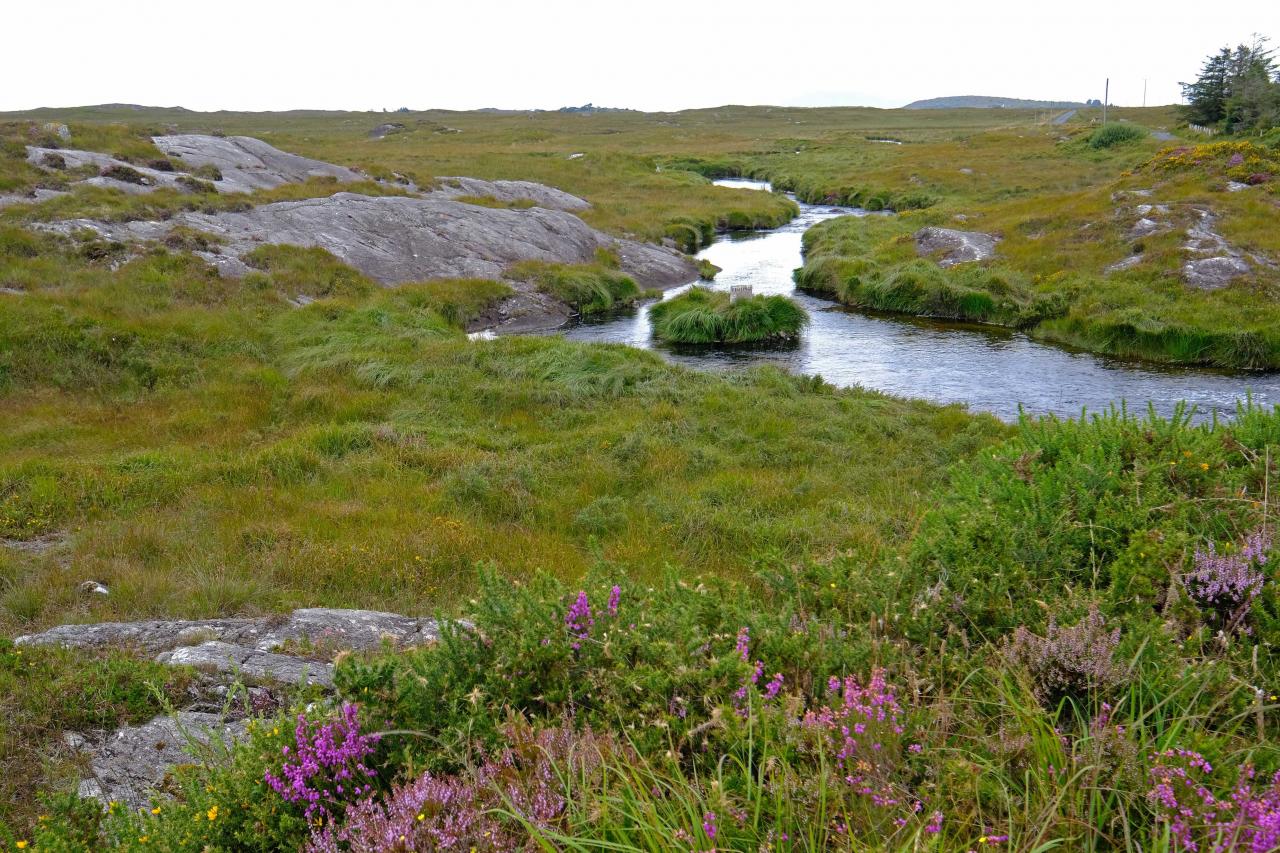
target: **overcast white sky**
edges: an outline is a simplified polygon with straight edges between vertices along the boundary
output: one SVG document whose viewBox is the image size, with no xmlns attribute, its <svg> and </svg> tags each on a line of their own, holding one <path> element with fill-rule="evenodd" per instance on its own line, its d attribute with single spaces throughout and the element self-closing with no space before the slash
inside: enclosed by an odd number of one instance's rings
<svg viewBox="0 0 1280 853">
<path fill-rule="evenodd" d="M 662 111 L 727 104 L 847 105 L 898 106 L 918 98 L 965 94 L 1068 100 L 1102 97 L 1103 79 L 1110 75 L 1113 104 L 1139 105 L 1147 77 L 1149 105 L 1178 101 L 1177 81 L 1192 78 L 1205 54 L 1260 32 L 1280 40 L 1280 1 L 1205 2 L 1201 0 L 1080 0 L 1048 3 L 1041 0 L 791 0 L 720 2 L 689 0 L 527 0 L 523 2 L 403 0 L 216 0 L 202 4 L 180 0 L 52 0 L 6 3 L 0 59 L 0 110 L 119 102 L 216 110 L 453 108 L 552 108 L 587 103 Z"/>
</svg>

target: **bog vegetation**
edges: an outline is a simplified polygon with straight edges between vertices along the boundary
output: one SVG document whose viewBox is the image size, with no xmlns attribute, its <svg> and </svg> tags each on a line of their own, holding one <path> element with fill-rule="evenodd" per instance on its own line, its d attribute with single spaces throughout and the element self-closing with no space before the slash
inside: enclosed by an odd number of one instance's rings
<svg viewBox="0 0 1280 853">
<path fill-rule="evenodd" d="M 584 314 L 623 307 L 643 295 L 607 253 L 582 266 L 519 265 L 505 282 L 450 280 L 383 288 L 320 250 L 265 245 L 246 256 L 251 275 L 223 279 L 197 256 L 208 236 L 179 228 L 160 245 L 130 246 L 40 232 L 38 223 L 73 216 L 162 217 L 194 205 L 254 204 L 333 192 L 317 181 L 239 198 L 192 192 L 132 196 L 92 187 L 0 210 L 0 622 L 9 636 L 66 621 L 259 614 L 308 605 L 355 606 L 456 617 L 435 647 L 342 656 L 335 696 L 253 719 L 247 738 L 175 771 L 165 794 L 139 813 L 74 797 L 80 768 L 61 736 L 163 714 L 196 676 L 128 652 L 94 655 L 0 643 L 0 845 L 27 850 L 1106 850 L 1272 850 L 1280 841 L 1279 594 L 1273 556 L 1279 413 L 1244 403 L 1233 420 L 1205 424 L 1120 409 L 1071 421 L 1024 419 L 1018 424 L 762 369 L 714 376 L 671 366 L 652 353 L 545 337 L 470 341 L 462 332 L 516 284 L 536 286 Z M 1118 125 L 1096 125 L 1094 109 L 1059 127 L 1022 112 L 732 109 L 671 114 L 405 114 L 403 132 L 369 141 L 374 116 L 197 114 L 67 111 L 73 144 L 143 163 L 158 156 L 138 120 L 269 137 L 285 149 L 362 168 L 372 177 L 462 175 L 540 180 L 589 199 L 592 225 L 695 250 L 722 229 L 779 225 L 795 213 L 785 196 L 712 187 L 707 176 L 756 175 L 809 200 L 895 209 L 899 216 L 835 219 L 807 233 L 800 285 L 854 306 L 1012 325 L 1048 339 L 1163 360 L 1274 368 L 1277 320 L 1266 266 L 1217 291 L 1195 291 L 1176 278 L 1191 212 L 1209 207 L 1217 233 L 1242 252 L 1275 257 L 1276 152 L 1268 138 L 1158 141 L 1147 129 L 1185 133 L 1172 110 L 1116 110 Z M 697 343 L 795 335 L 805 318 L 785 299 L 738 301 L 697 289 L 653 307 L 657 333 Z M 0 192 L 69 188 L 76 176 L 27 165 L 24 143 L 52 143 L 39 115 L 4 124 Z M 981 229 L 1001 237 L 993 260 L 944 268 L 917 253 L 912 234 L 925 225 Z M 1140 203 L 1172 227 L 1133 238 Z M 77 592 L 86 577 L 108 585 L 109 597 Z M 1106 272 L 1141 244 L 1142 265 Z"/>
<path fill-rule="evenodd" d="M 679 344 L 732 344 L 795 341 L 808 321 L 806 313 L 794 301 L 782 296 L 751 296 L 731 301 L 728 293 L 695 287 L 682 294 L 655 304 L 650 310 L 653 335 L 663 341 Z"/>
</svg>

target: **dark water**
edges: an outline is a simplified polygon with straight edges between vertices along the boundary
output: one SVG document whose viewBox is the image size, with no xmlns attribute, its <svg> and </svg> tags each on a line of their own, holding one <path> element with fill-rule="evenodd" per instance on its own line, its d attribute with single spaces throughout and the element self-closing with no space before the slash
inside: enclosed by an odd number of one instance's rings
<svg viewBox="0 0 1280 853">
<path fill-rule="evenodd" d="M 698 255 L 724 268 L 711 286 L 721 290 L 735 284 L 752 284 L 755 293 L 790 295 L 806 308 L 813 320 L 798 344 L 788 348 L 674 348 L 652 341 L 645 307 L 625 316 L 573 326 L 562 333 L 572 340 L 622 343 L 658 351 L 671 361 L 701 369 L 730 370 L 767 362 L 800 374 L 818 374 L 835 385 L 864 387 L 937 402 L 962 402 L 1009 420 L 1016 417 L 1020 403 L 1028 412 L 1076 417 L 1085 409 L 1096 412 L 1121 401 L 1144 411 L 1149 401 L 1164 415 L 1184 400 L 1198 407 L 1203 419 L 1215 411 L 1230 415 L 1247 392 L 1259 403 L 1280 403 L 1280 374 L 1237 373 L 1162 367 L 1117 360 L 1037 343 L 1023 334 L 955 324 L 867 315 L 796 291 L 790 273 L 801 264 L 801 235 L 813 224 L 839 215 L 876 215 L 845 208 L 801 205 L 801 215 L 780 229 L 727 236 Z M 720 185 L 764 189 L 755 181 L 718 181 Z"/>
</svg>

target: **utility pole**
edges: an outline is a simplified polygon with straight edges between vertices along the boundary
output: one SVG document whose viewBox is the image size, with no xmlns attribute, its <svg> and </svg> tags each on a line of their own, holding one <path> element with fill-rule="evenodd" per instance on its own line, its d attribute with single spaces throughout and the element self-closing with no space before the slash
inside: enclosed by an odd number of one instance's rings
<svg viewBox="0 0 1280 853">
<path fill-rule="evenodd" d="M 1144 78 L 1143 104 L 1144 109 L 1146 107 L 1147 97 L 1147 82 L 1148 84 L 1147 78 Z"/>
<path fill-rule="evenodd" d="M 1104 88 L 1103 111 L 1102 123 L 1105 125 L 1107 121 L 1107 110 L 1109 99 L 1109 78 L 1106 78 L 1105 88 Z"/>
</svg>

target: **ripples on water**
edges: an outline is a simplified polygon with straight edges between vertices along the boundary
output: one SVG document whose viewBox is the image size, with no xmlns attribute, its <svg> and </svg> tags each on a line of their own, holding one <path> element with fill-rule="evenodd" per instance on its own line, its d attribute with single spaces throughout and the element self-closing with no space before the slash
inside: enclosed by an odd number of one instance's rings
<svg viewBox="0 0 1280 853">
<path fill-rule="evenodd" d="M 810 313 L 811 323 L 798 343 L 788 347 L 737 347 L 675 348 L 651 340 L 647 306 L 625 315 L 579 324 L 563 331 L 565 338 L 581 341 L 615 342 L 658 351 L 671 361 L 700 369 L 730 370 L 768 363 L 799 374 L 817 374 L 837 386 L 858 386 L 941 403 L 961 402 L 1008 420 L 1016 418 L 1020 403 L 1028 412 L 1072 417 L 1126 400 L 1130 409 L 1145 409 L 1149 401 L 1161 414 L 1169 414 L 1180 400 L 1197 405 L 1203 419 L 1216 412 L 1230 415 L 1247 392 L 1260 403 L 1280 403 L 1280 375 L 1225 372 L 1146 365 L 1041 344 L 1020 333 L 908 318 L 876 316 L 847 309 L 796 290 L 790 273 L 801 264 L 802 232 L 820 221 L 843 215 L 874 215 L 861 210 L 801 204 L 801 214 L 785 226 L 771 231 L 728 235 L 697 255 L 723 268 L 711 286 L 722 291 L 735 284 L 751 284 L 757 294 L 782 294 L 792 297 Z M 768 190 L 767 183 L 725 179 L 716 185 Z M 686 289 L 680 287 L 666 293 L 666 299 Z"/>
</svg>

